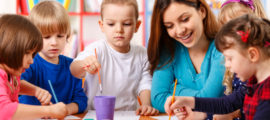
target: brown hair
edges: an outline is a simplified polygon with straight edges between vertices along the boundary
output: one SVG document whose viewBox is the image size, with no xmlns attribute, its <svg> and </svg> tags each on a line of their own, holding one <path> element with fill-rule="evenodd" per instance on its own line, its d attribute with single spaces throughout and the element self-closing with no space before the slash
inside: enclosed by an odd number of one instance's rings
<svg viewBox="0 0 270 120">
<path fill-rule="evenodd" d="M 218 20 L 221 25 L 223 25 L 227 22 L 228 22 L 227 18 L 233 19 L 240 16 L 244 13 L 244 14 L 248 13 L 252 13 L 258 17 L 265 18 L 267 18 L 266 14 L 263 8 L 260 0 L 253 0 L 254 11 L 248 6 L 244 4 L 242 4 L 238 2 L 232 2 L 227 4 L 223 7 L 220 10 L 220 12 L 218 16 Z M 223 83 L 224 86 L 226 86 L 226 89 L 224 93 L 227 95 L 232 93 L 232 82 L 234 78 L 233 72 L 232 74 L 229 70 L 226 70 L 225 73 Z"/>
<path fill-rule="evenodd" d="M 223 25 L 224 24 L 228 21 L 227 18 L 228 17 L 232 19 L 240 16 L 239 13 L 253 13 L 257 16 L 263 18 L 267 18 L 266 14 L 260 1 L 261 0 L 253 0 L 254 11 L 248 6 L 244 4 L 242 4 L 238 2 L 232 2 L 225 5 L 220 9 L 220 14 L 219 12 L 218 19 L 219 23 Z"/>
<path fill-rule="evenodd" d="M 55 1 L 43 1 L 34 6 L 29 15 L 29 19 L 39 28 L 42 34 L 42 35 L 46 35 L 55 33 L 59 33 L 58 32 L 62 34 L 62 33 L 67 34 L 67 39 L 70 35 L 71 31 L 69 17 L 67 12 L 63 6 L 59 3 Z"/>
<path fill-rule="evenodd" d="M 195 8 L 197 10 L 201 9 L 199 8 L 201 7 L 205 8 L 206 12 L 206 16 L 204 20 L 203 21 L 204 33 L 209 40 L 213 40 L 215 36 L 218 31 L 219 27 L 217 23 L 216 19 L 213 13 L 207 3 L 203 0 L 156 0 L 154 6 L 152 17 L 151 25 L 151 29 L 149 41 L 148 46 L 148 58 L 151 66 L 150 67 L 150 73 L 153 74 L 154 69 L 159 69 L 165 65 L 171 62 L 174 58 L 174 52 L 175 48 L 173 47 L 174 45 L 174 39 L 169 36 L 163 23 L 163 15 L 167 7 L 171 4 L 175 2 L 180 3 L 182 3 Z M 169 56 L 169 60 L 163 61 L 159 60 L 162 55 L 167 55 Z M 161 64 L 159 63 L 164 64 L 158 67 L 158 64 Z"/>
<path fill-rule="evenodd" d="M 135 14 L 136 20 L 138 20 L 139 14 L 137 1 L 135 0 L 103 0 L 101 6 L 101 11 L 100 9 L 101 15 L 102 20 L 103 18 L 103 11 L 106 4 L 118 4 L 129 5 L 133 6 L 135 10 Z"/>
<path fill-rule="evenodd" d="M 259 18 L 253 15 L 249 14 L 245 15 L 230 21 L 226 24 L 222 28 L 218 33 L 216 37 L 215 44 L 218 50 L 222 52 L 223 51 L 229 48 L 235 47 L 238 48 L 243 51 L 245 49 L 252 46 L 255 47 L 259 48 L 262 52 L 264 56 L 269 57 L 270 57 L 270 46 L 267 45 L 267 43 L 270 43 L 270 21 L 267 21 L 269 20 L 263 18 Z M 243 41 L 240 34 L 239 35 L 239 31 L 241 31 L 249 34 L 246 42 L 243 42 Z M 231 40 L 226 39 L 228 38 L 228 37 L 233 39 Z"/>
<path fill-rule="evenodd" d="M 15 69 L 19 69 L 22 65 L 24 55 L 28 52 L 32 50 L 35 50 L 34 55 L 42 49 L 43 43 L 42 36 L 38 29 L 27 19 L 22 16 L 16 15 L 2 15 L 0 19 L 0 62 L 1 64 L 5 64 L 9 67 Z"/>
</svg>

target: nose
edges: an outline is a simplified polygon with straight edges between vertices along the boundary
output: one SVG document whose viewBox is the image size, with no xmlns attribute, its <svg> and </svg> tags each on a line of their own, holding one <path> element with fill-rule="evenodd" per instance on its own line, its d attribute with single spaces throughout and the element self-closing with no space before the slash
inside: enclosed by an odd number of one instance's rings
<svg viewBox="0 0 270 120">
<path fill-rule="evenodd" d="M 119 33 L 123 33 L 123 25 L 121 24 L 117 24 L 116 27 L 116 32 Z"/>
<path fill-rule="evenodd" d="M 51 45 L 56 45 L 57 43 L 57 37 L 52 37 L 51 40 Z"/>
<path fill-rule="evenodd" d="M 181 36 L 185 35 L 186 31 L 186 28 L 182 25 L 178 24 L 177 26 L 176 24 L 175 33 L 176 35 L 180 37 Z"/>
</svg>

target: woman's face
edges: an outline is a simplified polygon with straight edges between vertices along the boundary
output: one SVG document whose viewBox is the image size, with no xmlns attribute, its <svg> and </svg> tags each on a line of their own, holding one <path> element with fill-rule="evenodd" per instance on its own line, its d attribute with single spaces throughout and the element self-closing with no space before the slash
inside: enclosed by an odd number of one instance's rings
<svg viewBox="0 0 270 120">
<path fill-rule="evenodd" d="M 203 19 L 205 18 L 206 14 L 206 10 L 202 7 L 198 10 L 195 8 L 182 3 L 172 2 L 164 12 L 163 17 L 163 23 L 170 37 L 171 37 L 178 41 L 188 48 L 191 48 L 197 45 L 202 36 L 204 36 L 203 25 Z"/>
</svg>

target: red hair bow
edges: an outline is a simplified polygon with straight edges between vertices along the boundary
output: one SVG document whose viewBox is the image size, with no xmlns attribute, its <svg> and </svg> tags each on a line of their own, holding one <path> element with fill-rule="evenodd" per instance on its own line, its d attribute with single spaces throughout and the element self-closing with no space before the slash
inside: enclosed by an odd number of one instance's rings
<svg viewBox="0 0 270 120">
<path fill-rule="evenodd" d="M 249 31 L 246 32 L 242 31 L 237 31 L 237 34 L 241 36 L 241 40 L 245 43 L 246 43 L 249 35 Z"/>
</svg>

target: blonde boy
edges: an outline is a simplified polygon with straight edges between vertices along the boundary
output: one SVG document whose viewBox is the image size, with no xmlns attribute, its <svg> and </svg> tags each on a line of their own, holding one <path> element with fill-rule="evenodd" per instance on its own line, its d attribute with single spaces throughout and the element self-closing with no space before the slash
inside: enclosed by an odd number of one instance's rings
<svg viewBox="0 0 270 120">
<path fill-rule="evenodd" d="M 69 69 L 72 59 L 62 55 L 60 55 L 64 49 L 68 38 L 70 35 L 70 26 L 69 17 L 66 11 L 63 6 L 59 3 L 54 1 L 45 1 L 36 5 L 31 11 L 29 17 L 32 22 L 38 27 L 42 34 L 43 40 L 43 49 L 34 57 L 34 62 L 26 72 L 22 74 L 21 79 L 26 80 L 31 83 L 47 90 L 52 94 L 52 91 L 49 84 L 48 80 L 50 80 L 54 89 L 57 98 L 59 102 L 64 102 L 67 107 L 68 114 L 81 113 L 86 109 L 87 105 L 87 98 L 82 88 L 82 81 L 72 76 Z M 30 96 L 21 96 L 19 99 L 21 103 L 39 105 L 39 101 L 35 98 Z M 55 99 L 51 99 L 52 104 L 57 102 Z"/>
<path fill-rule="evenodd" d="M 131 45 L 130 42 L 134 33 L 136 33 L 141 23 L 138 19 L 139 14 L 138 11 L 138 6 L 136 0 L 103 0 L 101 7 L 101 20 L 98 22 L 103 33 L 105 32 L 106 40 L 101 40 L 91 44 L 82 52 L 78 56 L 72 64 L 70 68 L 73 75 L 79 78 L 86 77 L 85 86 L 85 90 L 88 97 L 88 109 L 94 109 L 93 97 L 97 95 L 107 95 L 116 96 L 116 101 L 115 110 L 136 110 L 137 104 L 137 95 L 141 97 L 142 104 L 136 111 L 137 114 L 146 115 L 153 115 L 158 113 L 158 111 L 151 107 L 150 95 L 151 83 L 152 78 L 149 72 L 149 66 L 146 49 L 141 46 Z M 102 94 L 99 92 L 100 90 L 98 83 L 98 75 L 96 74 L 98 70 L 100 71 L 102 86 Z M 97 60 L 95 56 L 95 48 L 98 56 Z"/>
</svg>

